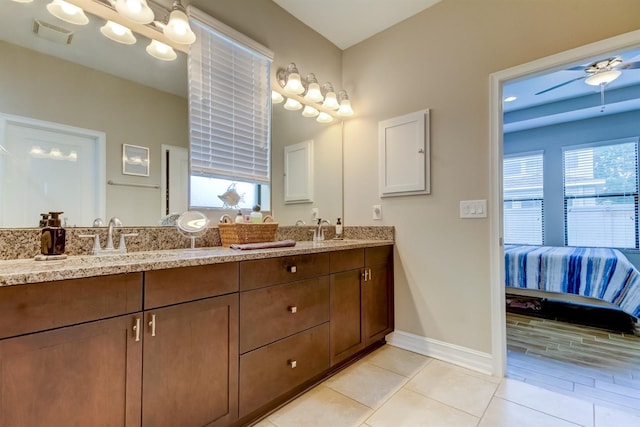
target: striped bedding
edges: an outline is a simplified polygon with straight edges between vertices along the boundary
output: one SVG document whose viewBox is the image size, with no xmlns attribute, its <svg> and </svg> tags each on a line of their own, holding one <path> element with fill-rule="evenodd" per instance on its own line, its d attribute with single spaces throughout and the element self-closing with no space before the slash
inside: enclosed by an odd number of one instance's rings
<svg viewBox="0 0 640 427">
<path fill-rule="evenodd" d="M 512 287 L 572 294 L 599 299 L 613 304 L 634 317 L 640 318 L 640 273 L 619 250 L 604 248 L 561 247 L 505 245 L 505 286 Z"/>
</svg>

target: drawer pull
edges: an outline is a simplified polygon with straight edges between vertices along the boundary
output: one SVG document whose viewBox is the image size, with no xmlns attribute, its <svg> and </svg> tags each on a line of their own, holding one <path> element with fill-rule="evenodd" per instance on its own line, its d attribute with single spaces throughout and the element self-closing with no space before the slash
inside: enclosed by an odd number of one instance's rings
<svg viewBox="0 0 640 427">
<path fill-rule="evenodd" d="M 292 266 L 287 267 L 287 271 L 291 273 L 296 273 L 297 271 L 297 266 L 294 265 Z"/>
<path fill-rule="evenodd" d="M 293 314 L 297 313 L 297 306 L 289 306 L 288 309 L 289 312 Z"/>
<path fill-rule="evenodd" d="M 151 319 L 148 323 L 151 329 L 151 336 L 154 337 L 156 336 L 156 315 L 154 314 L 151 315 Z"/>
<path fill-rule="evenodd" d="M 136 318 L 135 325 L 133 326 L 133 330 L 135 333 L 135 341 L 138 342 L 140 341 L 140 332 L 141 320 L 138 316 L 138 318 Z"/>
<path fill-rule="evenodd" d="M 290 360 L 289 359 L 288 364 L 292 369 L 295 369 L 297 366 L 297 361 L 295 360 Z"/>
</svg>

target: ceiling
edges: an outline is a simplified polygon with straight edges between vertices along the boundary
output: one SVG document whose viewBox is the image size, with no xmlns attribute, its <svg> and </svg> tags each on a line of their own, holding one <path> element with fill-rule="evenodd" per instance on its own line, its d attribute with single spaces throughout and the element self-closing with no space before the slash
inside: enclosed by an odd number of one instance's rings
<svg viewBox="0 0 640 427">
<path fill-rule="evenodd" d="M 343 50 L 356 44 L 414 15 L 439 2 L 439 0 L 307 0 L 272 0 L 277 4 L 301 21 Z"/>
</svg>

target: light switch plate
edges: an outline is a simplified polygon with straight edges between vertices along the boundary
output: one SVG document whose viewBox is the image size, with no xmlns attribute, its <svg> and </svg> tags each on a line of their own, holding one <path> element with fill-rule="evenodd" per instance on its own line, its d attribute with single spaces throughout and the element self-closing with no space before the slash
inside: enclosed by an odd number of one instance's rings
<svg viewBox="0 0 640 427">
<path fill-rule="evenodd" d="M 487 200 L 468 200 L 466 201 L 460 201 L 460 218 L 487 218 Z"/>
</svg>

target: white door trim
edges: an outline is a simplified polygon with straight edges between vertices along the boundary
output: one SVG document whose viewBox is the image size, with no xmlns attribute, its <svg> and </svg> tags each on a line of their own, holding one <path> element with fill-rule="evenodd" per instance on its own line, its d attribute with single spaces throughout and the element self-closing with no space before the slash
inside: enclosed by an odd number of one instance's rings
<svg viewBox="0 0 640 427">
<path fill-rule="evenodd" d="M 625 49 L 640 46 L 640 30 L 637 30 L 556 54 L 494 73 L 490 75 L 490 127 L 490 190 L 489 194 L 490 244 L 490 255 L 491 312 L 493 368 L 494 375 L 502 377 L 506 371 L 506 338 L 505 315 L 504 274 L 504 256 L 501 242 L 503 214 L 502 183 L 503 126 L 502 117 L 502 88 L 504 83 L 510 80 L 563 68 L 570 63 L 575 63 L 591 57 L 608 53 L 614 50 Z"/>
</svg>

